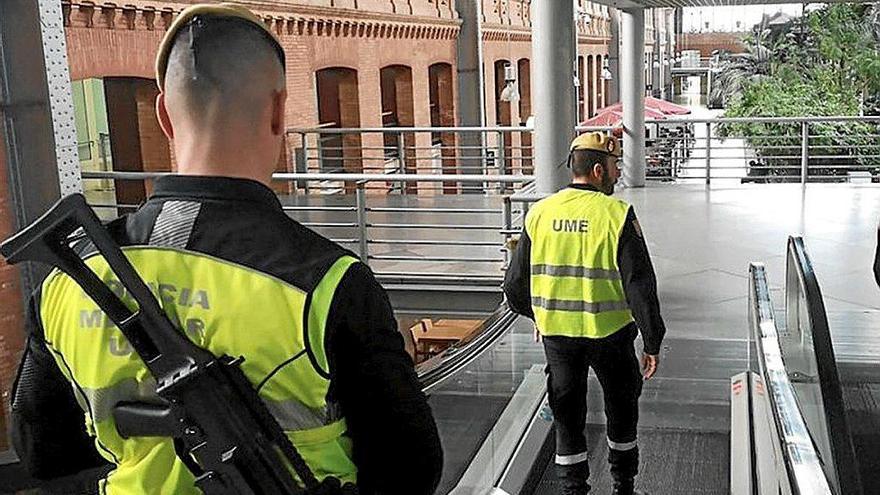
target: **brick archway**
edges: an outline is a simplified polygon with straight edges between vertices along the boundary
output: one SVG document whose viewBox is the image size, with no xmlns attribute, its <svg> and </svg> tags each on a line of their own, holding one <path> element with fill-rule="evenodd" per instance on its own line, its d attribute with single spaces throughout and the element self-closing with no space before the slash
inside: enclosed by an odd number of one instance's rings
<svg viewBox="0 0 880 495">
<path fill-rule="evenodd" d="M 391 65 L 380 68 L 380 92 L 382 119 L 382 127 L 414 127 L 413 75 L 411 67 L 404 65 Z M 402 158 L 404 166 L 398 173 L 416 173 L 415 150 L 415 136 L 411 133 L 402 134 L 398 133 L 385 133 L 383 142 L 385 163 L 392 162 L 394 167 Z M 408 183 L 406 187 L 406 193 L 414 193 L 418 191 L 415 183 Z"/>
<path fill-rule="evenodd" d="M 587 58 L 586 78 L 587 84 L 587 105 L 585 113 L 585 120 L 590 119 L 598 108 L 602 108 L 598 101 L 597 95 L 599 91 L 596 89 L 595 67 L 595 59 L 593 55 L 589 55 Z"/>
<path fill-rule="evenodd" d="M 452 64 L 441 62 L 429 65 L 429 99 L 431 127 L 449 127 L 455 125 L 455 110 L 453 73 Z M 446 174 L 457 174 L 455 146 L 456 141 L 455 134 L 450 132 L 434 132 L 432 136 L 432 146 L 439 146 L 441 159 L 441 173 Z M 447 182 L 442 185 L 444 194 L 456 194 L 459 190 L 456 182 Z"/>
<path fill-rule="evenodd" d="M 319 125 L 326 128 L 355 128 L 360 126 L 360 112 L 358 78 L 358 70 L 342 67 L 328 67 L 315 72 Z M 361 145 L 361 136 L 357 134 L 328 134 L 321 137 L 319 144 L 319 166 L 322 172 L 338 172 L 359 173 L 363 171 Z M 347 183 L 346 190 L 352 187 Z"/>
<path fill-rule="evenodd" d="M 126 77 L 107 77 L 103 79 L 110 139 L 110 148 L 114 172 L 167 172 L 173 170 L 173 163 L 170 144 L 162 132 L 155 111 L 155 101 L 158 94 L 158 89 L 154 79 Z M 137 205 L 151 193 L 152 186 L 150 181 L 130 181 L 116 180 L 115 185 L 117 204 Z"/>
<path fill-rule="evenodd" d="M 495 106 L 495 123 L 497 126 L 508 127 L 512 125 L 512 112 L 511 103 L 502 99 L 502 92 L 506 85 L 505 70 L 511 63 L 505 59 L 495 60 L 494 66 Z M 503 167 L 504 173 L 508 173 L 511 169 L 512 163 L 511 157 L 512 151 L 512 137 L 511 133 L 504 133 L 503 144 L 504 152 Z"/>
<path fill-rule="evenodd" d="M 532 115 L 531 92 L 530 59 L 523 58 L 518 61 L 518 81 L 520 97 L 519 102 L 519 125 L 525 126 L 528 118 Z M 525 132 L 520 135 L 521 143 L 521 147 L 519 152 L 521 157 L 520 170 L 523 174 L 531 174 L 533 171 L 532 159 L 530 158 L 532 154 L 532 137 L 530 133 Z"/>
<path fill-rule="evenodd" d="M 155 77 L 155 57 L 165 31 L 165 23 L 170 23 L 170 17 L 166 20 L 156 12 L 148 16 L 148 12 L 140 12 L 137 21 L 142 22 L 145 29 L 128 29 L 121 25 L 125 19 L 113 9 L 104 9 L 87 5 L 77 5 L 72 10 L 69 5 L 64 7 L 65 19 L 65 34 L 68 58 L 72 80 L 113 77 L 123 77 L 151 79 Z"/>
</svg>

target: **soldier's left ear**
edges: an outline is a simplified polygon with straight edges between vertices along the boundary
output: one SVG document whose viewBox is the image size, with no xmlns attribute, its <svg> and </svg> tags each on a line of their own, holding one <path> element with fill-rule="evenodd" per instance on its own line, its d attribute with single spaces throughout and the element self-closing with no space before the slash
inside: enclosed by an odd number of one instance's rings
<svg viewBox="0 0 880 495">
<path fill-rule="evenodd" d="M 605 172 L 605 168 L 604 164 L 597 162 L 593 165 L 592 171 L 593 175 L 597 177 L 597 178 L 601 178 L 604 176 Z"/>
</svg>

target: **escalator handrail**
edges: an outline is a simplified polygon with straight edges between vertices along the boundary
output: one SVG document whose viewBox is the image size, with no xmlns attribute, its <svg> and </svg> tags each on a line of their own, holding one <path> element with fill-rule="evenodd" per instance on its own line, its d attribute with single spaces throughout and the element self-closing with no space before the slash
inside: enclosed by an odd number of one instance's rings
<svg viewBox="0 0 880 495">
<path fill-rule="evenodd" d="M 791 302 L 797 299 L 798 293 L 803 293 L 812 340 L 823 403 L 823 408 L 831 442 L 833 460 L 841 492 L 847 494 L 861 494 L 863 491 L 843 401 L 842 386 L 837 366 L 824 301 L 813 266 L 805 248 L 803 237 L 789 237 L 787 253 L 787 270 L 796 269 L 794 274 L 787 273 L 785 290 L 786 298 L 786 321 L 789 326 L 794 321 L 796 308 Z"/>
<path fill-rule="evenodd" d="M 430 392 L 452 377 L 495 345 L 510 329 L 517 317 L 503 302 L 495 311 L 479 328 L 457 343 L 435 356 L 417 366 L 416 370 L 425 393 Z"/>
<path fill-rule="evenodd" d="M 808 430 L 793 388 L 784 365 L 764 264 L 754 263 L 750 265 L 749 320 L 756 347 L 760 373 L 768 395 L 776 436 L 773 440 L 785 463 L 787 481 L 793 495 L 817 494 L 829 495 L 833 493 L 824 472 L 820 459 Z"/>
</svg>

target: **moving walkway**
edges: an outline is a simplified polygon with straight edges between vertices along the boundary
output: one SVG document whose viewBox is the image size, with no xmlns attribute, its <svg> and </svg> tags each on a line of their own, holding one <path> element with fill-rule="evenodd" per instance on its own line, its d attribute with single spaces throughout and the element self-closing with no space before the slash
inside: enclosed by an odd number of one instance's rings
<svg viewBox="0 0 880 495">
<path fill-rule="evenodd" d="M 865 332 L 847 333 L 847 325 L 869 327 L 877 319 L 826 313 L 816 276 L 801 238 L 789 241 L 783 311 L 776 311 L 765 267 L 755 263 L 750 268 L 748 325 L 752 334 L 748 344 L 669 338 L 661 376 L 647 383 L 642 397 L 639 438 L 642 466 L 637 486 L 654 494 L 876 494 L 880 472 L 880 370 L 876 362 L 880 339 L 864 345 L 853 338 Z M 547 406 L 542 347 L 533 341 L 531 322 L 515 316 L 503 304 L 468 337 L 418 367 L 444 442 L 446 462 L 438 494 L 548 495 L 558 493 L 551 459 L 553 451 L 552 414 Z M 603 414 L 592 406 L 587 427 L 595 493 L 610 492 Z M 0 469 L 0 492 L 34 486 L 11 462 Z M 71 493 L 72 487 L 83 485 L 88 473 L 76 479 L 55 481 L 52 493 Z M 589 404 L 601 404 L 599 384 L 591 378 Z M 833 341 L 829 323 L 841 325 Z"/>
<path fill-rule="evenodd" d="M 672 342 L 670 354 L 681 353 L 688 367 L 698 366 L 705 380 L 677 379 L 677 356 L 665 356 L 663 372 L 667 382 L 646 388 L 642 398 L 639 438 L 642 467 L 637 486 L 654 494 L 880 494 L 880 368 L 876 351 L 880 346 L 880 337 L 865 347 L 846 339 L 866 332 L 847 332 L 848 326 L 861 325 L 863 329 L 878 321 L 875 315 L 837 314 L 828 319 L 817 278 L 801 238 L 789 239 L 784 299 L 777 312 L 765 267 L 757 262 L 750 267 L 748 322 L 751 334 L 747 348 L 730 347 L 723 352 L 705 353 L 699 342 Z M 485 325 L 499 338 L 491 345 L 481 347 L 479 356 L 440 383 L 430 383 L 431 399 L 447 452 L 447 461 L 440 494 L 547 495 L 558 493 L 552 461 L 553 446 L 552 417 L 546 402 L 541 347 L 531 341 L 531 323 L 507 316 L 503 305 Z M 611 482 L 605 462 L 607 455 L 602 413 L 590 412 L 587 428 L 594 492 L 609 493 Z M 711 396 L 697 390 L 701 386 L 721 388 L 725 398 L 722 412 Z M 590 404 L 601 404 L 598 383 L 591 379 Z M 741 367 L 719 386 L 717 375 L 737 366 Z M 451 350 L 451 355 L 468 353 L 468 342 Z M 832 339 L 829 322 L 840 324 Z M 446 359 L 440 354 L 430 366 Z"/>
</svg>

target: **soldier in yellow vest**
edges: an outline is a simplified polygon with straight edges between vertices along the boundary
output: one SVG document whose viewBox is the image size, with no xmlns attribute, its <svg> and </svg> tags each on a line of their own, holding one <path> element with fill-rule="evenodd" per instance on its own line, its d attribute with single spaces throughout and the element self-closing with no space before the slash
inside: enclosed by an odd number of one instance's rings
<svg viewBox="0 0 880 495">
<path fill-rule="evenodd" d="M 620 174 L 618 163 L 621 154 L 617 139 L 602 132 L 579 135 L 572 143 L 568 162 L 575 179 L 568 187 L 534 205 L 527 214 L 523 231 L 514 251 L 503 285 L 510 309 L 534 320 L 537 334 L 542 337 L 547 361 L 549 403 L 553 412 L 556 437 L 556 465 L 565 495 L 582 495 L 590 491 L 588 450 L 584 432 L 587 410 L 586 399 L 589 367 L 593 369 L 603 389 L 607 427 L 608 458 L 616 495 L 634 494 L 634 480 L 638 470 L 637 426 L 639 397 L 643 379 L 650 379 L 657 370 L 661 343 L 665 330 L 656 293 L 656 279 L 640 227 L 631 206 L 625 202 L 611 197 Z M 633 345 L 639 329 L 645 345 L 640 367 Z"/>
<path fill-rule="evenodd" d="M 361 494 L 431 494 L 439 481 L 443 461 L 436 425 L 402 341 L 387 296 L 369 269 L 349 252 L 289 218 L 269 185 L 281 152 L 285 130 L 285 54 L 278 39 L 255 14 L 232 4 L 194 5 L 181 13 L 166 33 L 157 61 L 157 117 L 175 152 L 178 174 L 157 179 L 152 196 L 135 212 L 110 223 L 109 229 L 144 280 L 148 281 L 167 314 L 194 342 L 218 355 L 244 356 L 243 370 L 318 479 L 330 476 L 358 484 Z M 16 385 L 12 407 L 13 437 L 18 455 L 37 477 L 58 477 L 97 464 L 96 450 L 110 469 L 95 486 L 102 495 L 199 494 L 192 475 L 177 457 L 171 438 L 123 438 L 116 430 L 113 411 L 119 403 L 156 401 L 155 384 L 123 335 L 65 274 L 52 272 L 35 295 L 31 305 L 29 343 Z M 113 278 L 106 263 L 88 245 L 78 246 L 88 265 L 124 298 L 124 288 Z"/>
</svg>

